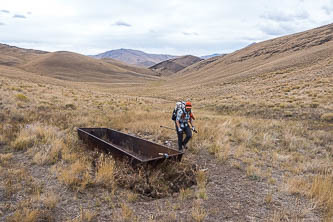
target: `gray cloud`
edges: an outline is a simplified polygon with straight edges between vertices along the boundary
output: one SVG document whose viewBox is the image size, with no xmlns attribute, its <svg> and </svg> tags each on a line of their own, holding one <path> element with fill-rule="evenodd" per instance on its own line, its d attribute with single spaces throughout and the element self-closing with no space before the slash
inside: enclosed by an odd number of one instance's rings
<svg viewBox="0 0 333 222">
<path fill-rule="evenodd" d="M 289 34 L 295 32 L 296 32 L 295 28 L 290 25 L 281 23 L 268 23 L 260 26 L 260 30 L 267 35 L 274 36 L 279 36 Z"/>
<path fill-rule="evenodd" d="M 6 25 L 4 23 L 0 22 L 0 26 Z"/>
<path fill-rule="evenodd" d="M 12 17 L 15 18 L 24 18 L 25 20 L 26 16 L 18 14 L 16 14 Z"/>
<path fill-rule="evenodd" d="M 282 22 L 287 22 L 297 20 L 302 20 L 307 19 L 310 17 L 309 13 L 305 11 L 301 11 L 296 13 L 290 14 L 282 12 L 276 12 L 270 13 L 260 16 L 262 18 L 273 21 Z"/>
<path fill-rule="evenodd" d="M 112 25 L 120 26 L 131 27 L 132 25 L 122 21 L 118 21 Z"/>
<path fill-rule="evenodd" d="M 5 13 L 10 13 L 10 11 L 6 10 L 0 10 L 0 12 Z"/>
<path fill-rule="evenodd" d="M 324 6 L 323 5 L 322 10 L 324 10 L 327 15 L 330 15 L 333 11 L 333 7 L 331 6 Z"/>
</svg>

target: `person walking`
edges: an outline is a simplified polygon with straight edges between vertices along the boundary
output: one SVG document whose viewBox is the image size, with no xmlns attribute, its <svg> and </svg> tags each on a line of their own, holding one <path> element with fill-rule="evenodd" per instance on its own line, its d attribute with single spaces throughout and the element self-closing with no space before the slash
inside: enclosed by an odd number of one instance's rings
<svg viewBox="0 0 333 222">
<path fill-rule="evenodd" d="M 192 134 L 191 129 L 195 132 L 195 128 L 193 124 L 193 120 L 195 120 L 195 118 L 192 112 L 192 103 L 188 100 L 185 104 L 185 110 L 184 108 L 178 109 L 176 119 L 176 127 L 178 138 L 178 143 L 179 151 L 182 151 L 187 148 L 186 145 L 192 137 Z M 183 135 L 185 132 L 186 136 L 184 140 L 183 139 Z"/>
</svg>

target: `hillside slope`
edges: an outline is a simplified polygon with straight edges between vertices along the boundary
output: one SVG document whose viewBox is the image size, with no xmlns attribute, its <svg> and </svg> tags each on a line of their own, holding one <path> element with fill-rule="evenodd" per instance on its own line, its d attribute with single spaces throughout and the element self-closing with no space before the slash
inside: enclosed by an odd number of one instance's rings
<svg viewBox="0 0 333 222">
<path fill-rule="evenodd" d="M 214 81 L 228 77 L 238 77 L 242 78 L 251 75 L 273 71 L 277 69 L 292 67 L 296 68 L 310 65 L 314 63 L 319 59 L 323 59 L 327 58 L 329 52 L 328 47 L 331 47 L 333 36 L 333 24 L 325 26 L 307 31 L 274 39 L 255 44 L 222 57 L 209 65 L 188 74 L 183 74 L 185 79 L 186 75 L 197 76 L 201 76 L 204 74 L 206 81 Z M 202 83 L 202 78 L 199 82 Z"/>
<path fill-rule="evenodd" d="M 189 55 L 188 55 L 164 61 L 153 66 L 148 69 L 150 69 L 161 74 L 162 75 L 170 75 L 179 72 L 179 71 L 184 69 L 187 67 L 203 60 L 201 58 Z"/>
</svg>

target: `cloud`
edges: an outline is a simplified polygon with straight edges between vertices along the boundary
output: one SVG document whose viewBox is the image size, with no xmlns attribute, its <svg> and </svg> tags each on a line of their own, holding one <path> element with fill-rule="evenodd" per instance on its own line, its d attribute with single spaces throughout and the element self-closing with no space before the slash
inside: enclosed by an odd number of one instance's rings
<svg viewBox="0 0 333 222">
<path fill-rule="evenodd" d="M 333 7 L 331 6 L 324 6 L 323 5 L 322 10 L 324 10 L 327 15 L 330 15 L 333 11 Z"/>
<path fill-rule="evenodd" d="M 5 13 L 10 13 L 10 11 L 6 10 L 0 10 L 0 12 Z"/>
<path fill-rule="evenodd" d="M 0 26 L 6 25 L 4 23 L 0 22 Z"/>
<path fill-rule="evenodd" d="M 269 23 L 264 24 L 260 26 L 260 30 L 267 35 L 274 36 L 279 36 L 289 34 L 295 32 L 295 28 L 293 26 L 286 24 L 273 22 L 269 22 Z"/>
<path fill-rule="evenodd" d="M 132 25 L 122 21 L 118 21 L 112 25 L 120 26 L 131 27 Z"/>
<path fill-rule="evenodd" d="M 188 36 L 198 36 L 199 34 L 195 32 L 184 32 L 181 34 Z"/>
<path fill-rule="evenodd" d="M 12 17 L 15 18 L 21 18 L 25 19 L 26 17 L 26 16 L 18 14 L 16 14 Z"/>
<path fill-rule="evenodd" d="M 297 20 L 301 20 L 308 19 L 310 16 L 308 12 L 304 11 L 289 13 L 282 12 L 276 11 L 278 12 L 273 12 L 260 16 L 262 18 L 268 20 L 279 22 L 287 22 Z"/>
</svg>

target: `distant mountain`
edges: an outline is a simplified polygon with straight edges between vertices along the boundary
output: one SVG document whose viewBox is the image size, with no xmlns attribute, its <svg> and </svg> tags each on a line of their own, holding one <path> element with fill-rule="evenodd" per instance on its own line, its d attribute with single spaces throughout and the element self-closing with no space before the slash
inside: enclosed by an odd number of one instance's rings
<svg viewBox="0 0 333 222">
<path fill-rule="evenodd" d="M 220 54 L 216 53 L 214 54 L 203 56 L 199 57 L 202 59 L 207 59 L 218 56 L 225 55 L 227 54 Z"/>
<path fill-rule="evenodd" d="M 166 60 L 176 58 L 177 56 L 168 55 L 160 54 L 151 54 L 136 50 L 128 49 L 116 49 L 118 50 L 113 50 L 92 56 L 92 57 L 102 59 L 106 58 L 110 58 L 129 64 L 144 67 L 149 67 Z"/>
<path fill-rule="evenodd" d="M 203 60 L 203 59 L 190 55 L 188 55 L 184 56 L 167 60 L 157 64 L 149 68 L 150 69 L 154 71 L 159 73 L 161 75 L 170 75 L 175 73 L 186 68 L 187 67 L 192 65 Z"/>
</svg>

